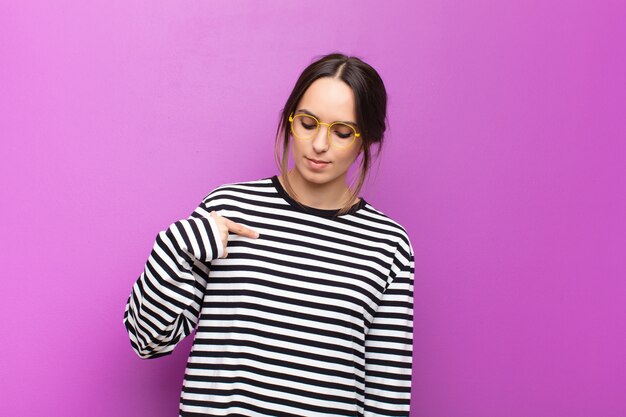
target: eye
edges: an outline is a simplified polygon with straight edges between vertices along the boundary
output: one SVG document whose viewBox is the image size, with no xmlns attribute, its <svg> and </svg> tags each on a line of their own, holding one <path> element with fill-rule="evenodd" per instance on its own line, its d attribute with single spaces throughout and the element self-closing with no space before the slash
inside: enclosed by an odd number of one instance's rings
<svg viewBox="0 0 626 417">
<path fill-rule="evenodd" d="M 354 134 L 354 130 L 349 126 L 344 124 L 335 124 L 332 129 L 333 133 L 337 138 L 342 139 L 347 139 L 351 138 Z"/>
<path fill-rule="evenodd" d="M 313 130 L 317 128 L 317 121 L 313 118 L 309 116 L 305 115 L 299 115 L 298 114 L 297 119 L 299 123 L 304 129 L 309 130 Z"/>
</svg>

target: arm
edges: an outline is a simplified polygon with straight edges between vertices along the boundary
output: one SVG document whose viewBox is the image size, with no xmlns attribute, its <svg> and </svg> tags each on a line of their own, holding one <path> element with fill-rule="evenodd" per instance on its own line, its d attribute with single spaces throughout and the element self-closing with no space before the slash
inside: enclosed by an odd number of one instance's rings
<svg viewBox="0 0 626 417">
<path fill-rule="evenodd" d="M 201 204 L 188 219 L 176 221 L 165 230 L 159 232 L 143 271 L 134 284 L 126 305 L 123 322 L 128 332 L 133 350 L 142 358 L 155 358 L 170 354 L 178 342 L 191 333 L 197 323 L 206 285 L 209 269 L 204 263 L 223 256 L 224 248 L 216 220 L 208 215 L 205 205 Z"/>
<path fill-rule="evenodd" d="M 364 408 L 366 417 L 381 416 L 409 416 L 410 405 L 412 365 L 414 254 L 409 241 L 400 243 L 393 263 L 390 281 L 383 295 L 365 340 L 365 404 Z"/>
</svg>

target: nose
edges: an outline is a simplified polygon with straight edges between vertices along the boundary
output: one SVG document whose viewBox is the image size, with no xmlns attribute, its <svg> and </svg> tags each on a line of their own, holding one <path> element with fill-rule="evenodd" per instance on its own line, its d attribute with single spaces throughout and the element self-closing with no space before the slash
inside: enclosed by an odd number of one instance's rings
<svg viewBox="0 0 626 417">
<path fill-rule="evenodd" d="M 317 153 L 321 153 L 326 151 L 329 147 L 328 129 L 329 127 L 324 125 L 320 125 L 316 135 L 313 139 L 312 144 L 314 149 Z"/>
</svg>

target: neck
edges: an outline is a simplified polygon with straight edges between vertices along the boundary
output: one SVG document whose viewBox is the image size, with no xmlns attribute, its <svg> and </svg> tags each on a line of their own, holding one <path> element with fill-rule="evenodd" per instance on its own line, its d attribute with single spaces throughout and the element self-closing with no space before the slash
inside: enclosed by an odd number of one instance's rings
<svg viewBox="0 0 626 417">
<path fill-rule="evenodd" d="M 346 183 L 346 175 L 341 176 L 331 182 L 319 184 L 308 181 L 298 174 L 297 169 L 292 169 L 287 175 L 291 186 L 297 195 L 297 198 L 300 203 L 310 207 L 321 209 L 339 209 L 348 199 L 351 192 Z M 279 179 L 283 185 L 285 183 L 279 175 Z M 359 199 L 351 202 L 355 204 Z"/>
</svg>

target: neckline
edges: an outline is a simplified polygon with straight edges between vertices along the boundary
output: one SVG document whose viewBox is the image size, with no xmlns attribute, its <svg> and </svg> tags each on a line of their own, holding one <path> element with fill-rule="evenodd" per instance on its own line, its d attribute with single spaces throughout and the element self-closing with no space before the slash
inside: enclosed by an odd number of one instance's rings
<svg viewBox="0 0 626 417">
<path fill-rule="evenodd" d="M 298 211 L 324 217 L 342 217 L 346 215 L 355 213 L 366 205 L 367 203 L 363 198 L 359 196 L 360 200 L 352 206 L 347 213 L 340 215 L 336 215 L 341 209 L 322 209 L 304 205 L 299 203 L 289 195 L 282 185 L 277 175 L 274 175 L 270 178 L 279 195 Z"/>
</svg>

